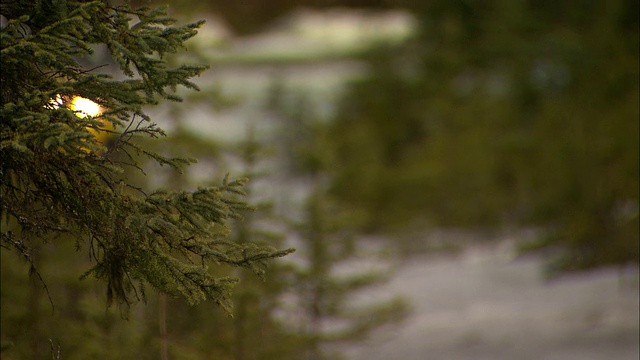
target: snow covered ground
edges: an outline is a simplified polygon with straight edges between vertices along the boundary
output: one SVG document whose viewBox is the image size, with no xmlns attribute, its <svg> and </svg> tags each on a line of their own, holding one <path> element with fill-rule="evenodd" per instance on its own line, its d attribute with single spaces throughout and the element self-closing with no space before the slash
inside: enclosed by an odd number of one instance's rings
<svg viewBox="0 0 640 360">
<path fill-rule="evenodd" d="M 349 360 L 452 360 L 485 360 L 507 359 L 530 360 L 637 360 L 639 356 L 639 313 L 638 268 L 628 269 L 621 278 L 618 269 L 609 269 L 564 277 L 550 281 L 544 279 L 541 272 L 542 260 L 536 257 L 514 258 L 510 242 L 494 245 L 468 248 L 458 255 L 416 257 L 404 264 L 389 283 L 367 294 L 373 298 L 391 293 L 402 294 L 414 308 L 412 314 L 400 324 L 380 329 L 361 344 L 347 348 L 345 352 Z"/>
</svg>

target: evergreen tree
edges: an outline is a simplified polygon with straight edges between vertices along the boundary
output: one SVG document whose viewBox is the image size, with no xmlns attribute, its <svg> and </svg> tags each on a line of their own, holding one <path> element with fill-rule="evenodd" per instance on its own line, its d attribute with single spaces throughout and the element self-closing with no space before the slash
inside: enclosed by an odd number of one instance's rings
<svg viewBox="0 0 640 360">
<path fill-rule="evenodd" d="M 183 297 L 191 304 L 211 299 L 227 310 L 231 309 L 231 290 L 237 279 L 230 277 L 214 277 L 207 269 L 209 264 L 225 264 L 247 268 L 262 276 L 268 260 L 291 252 L 253 243 L 238 244 L 228 239 L 228 222 L 250 208 L 242 198 L 245 179 L 230 180 L 227 176 L 219 186 L 203 187 L 195 191 L 155 191 L 149 194 L 133 185 L 122 172 L 129 168 L 142 170 L 138 155 L 179 170 L 193 160 L 167 157 L 140 146 L 139 137 L 159 137 L 165 134 L 144 112 L 145 107 L 165 101 L 180 101 L 173 91 L 179 86 L 197 89 L 190 79 L 205 70 L 205 66 L 193 65 L 169 66 L 164 57 L 181 49 L 185 41 L 194 36 L 202 22 L 177 27 L 163 9 L 133 9 L 125 5 L 112 5 L 104 1 L 49 1 L 35 2 L 16 0 L 2 2 L 1 13 L 7 20 L 1 29 L 0 142 L 0 183 L 3 250 L 12 250 L 27 260 L 33 272 L 40 276 L 33 250 L 41 244 L 56 240 L 62 234 L 75 237 L 75 246 L 90 255 L 94 265 L 85 273 L 107 283 L 107 298 L 127 305 L 137 299 L 144 299 L 144 283 L 166 294 Z M 81 66 L 80 60 L 91 56 L 97 46 L 105 46 L 123 77 L 117 78 Z M 80 117 L 70 104 L 75 97 L 90 99 L 105 109 L 99 115 Z M 108 147 L 94 133 L 110 133 L 114 139 Z"/>
<path fill-rule="evenodd" d="M 364 339 L 373 330 L 382 325 L 401 321 L 407 312 L 406 303 L 398 296 L 386 299 L 378 299 L 373 303 L 360 304 L 354 301 L 354 297 L 359 291 L 383 282 L 389 274 L 388 265 L 383 265 L 385 260 L 363 241 L 357 241 L 353 229 L 348 224 L 354 219 L 336 206 L 326 193 L 316 188 L 307 199 L 303 218 L 297 223 L 301 260 L 295 271 L 295 278 L 292 285 L 297 299 L 298 323 L 294 325 L 302 336 L 304 359 L 315 360 L 340 358 L 339 345 Z M 366 259 L 376 263 L 373 269 L 371 263 L 367 265 L 368 269 L 355 271 L 349 268 L 348 264 Z M 346 270 L 339 271 L 346 263 Z"/>
<path fill-rule="evenodd" d="M 358 303 L 355 299 L 360 291 L 382 283 L 390 276 L 392 265 L 386 262 L 385 249 L 358 237 L 358 229 L 362 220 L 360 214 L 331 196 L 326 189 L 328 168 L 332 166 L 329 134 L 321 124 L 313 100 L 298 89 L 294 92 L 277 82 L 267 104 L 269 110 L 278 115 L 287 131 L 282 131 L 278 142 L 282 147 L 286 167 L 294 181 L 305 184 L 302 202 L 288 205 L 295 214 L 288 220 L 292 223 L 294 240 L 298 251 L 292 259 L 294 266 L 289 287 L 294 290 L 289 312 L 296 314 L 289 321 L 300 337 L 300 347 L 299 358 L 308 360 L 341 359 L 340 346 L 362 340 L 373 330 L 383 325 L 401 321 L 407 313 L 407 304 L 398 295 L 368 303 Z M 365 266 L 354 271 L 352 265 L 359 262 Z"/>
<path fill-rule="evenodd" d="M 245 272 L 237 274 L 243 286 L 234 293 L 234 302 L 235 316 L 233 322 L 234 331 L 230 359 L 237 360 L 280 359 L 299 359 L 299 335 L 278 319 L 278 313 L 284 312 L 282 298 L 291 285 L 287 275 L 294 271 L 288 262 L 280 262 L 270 268 L 269 281 L 265 282 Z M 254 123 L 249 122 L 246 137 L 236 145 L 232 153 L 236 155 L 232 161 L 238 162 L 243 169 L 243 175 L 255 180 L 247 190 L 248 196 L 256 207 L 256 211 L 246 216 L 244 220 L 234 222 L 234 240 L 239 243 L 257 242 L 267 244 L 282 244 L 286 234 L 281 231 L 288 231 L 285 221 L 275 213 L 273 200 L 264 197 L 267 191 L 258 192 L 255 187 L 262 184 L 265 189 L 273 186 L 270 174 L 265 167 L 265 163 L 273 154 L 274 149 L 264 144 L 265 139 L 257 136 Z"/>
</svg>

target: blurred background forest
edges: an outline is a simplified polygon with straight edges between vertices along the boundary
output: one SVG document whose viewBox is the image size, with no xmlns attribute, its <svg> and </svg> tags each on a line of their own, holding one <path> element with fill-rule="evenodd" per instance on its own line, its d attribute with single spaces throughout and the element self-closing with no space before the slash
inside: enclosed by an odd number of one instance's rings
<svg viewBox="0 0 640 360">
<path fill-rule="evenodd" d="M 251 178 L 249 200 L 258 209 L 235 224 L 234 241 L 261 241 L 298 248 L 295 254 L 274 262 L 265 283 L 251 274 L 227 269 L 242 280 L 236 289 L 233 319 L 211 303 L 193 306 L 148 290 L 147 301 L 124 312 L 105 308 L 104 288 L 88 280 L 77 280 L 89 265 L 63 241 L 43 245 L 36 258 L 55 305 L 54 313 L 40 282 L 30 278 L 25 263 L 2 251 L 2 323 L 3 359 L 47 358 L 59 344 L 63 359 L 339 359 L 387 359 L 384 348 L 403 359 L 473 358 L 638 359 L 639 168 L 639 5 L 633 0 L 597 1 L 407 1 L 160 1 L 134 1 L 141 6 L 169 5 L 170 14 L 185 22 L 208 20 L 185 53 L 171 60 L 212 66 L 197 82 L 202 91 L 182 94 L 186 101 L 149 109 L 149 113 L 170 135 L 164 142 L 149 142 L 159 151 L 200 160 L 182 176 L 151 166 L 140 187 L 195 188 L 228 173 Z M 506 323 L 499 319 L 530 313 L 531 332 L 513 331 L 536 340 L 555 325 L 561 335 L 580 339 L 528 345 L 537 348 L 572 348 L 574 352 L 534 353 L 504 329 L 503 337 L 483 347 L 488 334 Z M 487 306 L 479 313 L 488 319 L 459 325 L 480 327 L 457 343 L 447 332 L 459 320 L 425 315 L 420 326 L 413 321 L 429 309 L 451 301 L 463 314 L 476 300 Z M 514 299 L 514 313 L 491 307 L 493 295 Z M 372 351 L 395 332 L 413 340 Z M 434 352 L 426 356 L 416 343 L 432 343 Z M 495 272 L 486 278 L 473 278 L 477 270 Z M 462 300 L 431 294 L 431 290 L 466 298 Z M 97 54 L 94 66 L 110 60 Z M 539 320 L 543 303 L 551 309 Z M 463 286 L 470 292 L 445 292 Z M 571 282 L 552 283 L 563 276 Z"/>
</svg>

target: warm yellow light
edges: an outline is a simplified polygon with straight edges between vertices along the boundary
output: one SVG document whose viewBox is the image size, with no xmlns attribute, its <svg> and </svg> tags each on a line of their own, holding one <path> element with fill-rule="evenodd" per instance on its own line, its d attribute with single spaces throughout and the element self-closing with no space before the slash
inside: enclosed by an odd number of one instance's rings
<svg viewBox="0 0 640 360">
<path fill-rule="evenodd" d="M 51 99 L 48 104 L 50 106 L 55 109 L 59 108 L 60 106 L 64 106 L 64 102 L 62 96 L 58 95 L 57 95 L 55 99 Z"/>
<path fill-rule="evenodd" d="M 95 117 L 99 115 L 103 112 L 103 108 L 100 105 L 89 99 L 78 96 L 73 96 L 70 101 L 66 101 L 67 98 L 57 94 L 56 98 L 51 100 L 48 105 L 55 109 L 56 109 L 62 106 L 66 107 L 74 112 L 77 117 L 84 118 L 88 116 Z M 87 127 L 88 131 L 95 136 L 96 140 L 100 143 L 104 143 L 109 137 L 115 127 L 111 122 L 107 121 L 98 129 Z"/>
<path fill-rule="evenodd" d="M 70 105 L 70 109 L 76 112 L 76 116 L 83 118 L 87 116 L 94 117 L 98 115 L 102 112 L 101 106 L 91 100 L 81 97 L 75 96 L 72 101 Z"/>
</svg>

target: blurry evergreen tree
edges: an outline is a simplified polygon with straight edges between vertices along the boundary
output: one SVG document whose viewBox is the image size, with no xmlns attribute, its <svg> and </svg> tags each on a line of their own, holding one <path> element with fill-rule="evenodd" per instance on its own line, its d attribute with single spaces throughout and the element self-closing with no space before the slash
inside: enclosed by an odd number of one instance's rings
<svg viewBox="0 0 640 360">
<path fill-rule="evenodd" d="M 497 0 L 488 2 L 457 1 L 445 2 L 427 1 L 414 4 L 421 28 L 417 38 L 399 47 L 379 50 L 368 59 L 372 75 L 353 83 L 330 130 L 335 142 L 333 193 L 369 213 L 371 228 L 390 229 L 413 223 L 477 229 L 494 229 L 506 226 L 534 226 L 546 235 L 534 246 L 558 250 L 548 270 L 557 271 L 639 261 L 638 210 L 638 2 L 625 0 L 606 2 L 568 1 L 563 3 Z"/>
<path fill-rule="evenodd" d="M 237 243 L 229 238 L 229 221 L 251 207 L 242 199 L 244 179 L 230 180 L 227 176 L 219 186 L 203 187 L 195 191 L 156 191 L 149 193 L 133 184 L 126 171 L 141 169 L 144 158 L 179 170 L 193 160 L 164 156 L 141 145 L 140 137 L 156 138 L 165 134 L 143 111 L 144 107 L 168 100 L 180 101 L 174 92 L 178 86 L 197 89 L 190 79 L 205 70 L 205 66 L 169 66 L 164 57 L 181 49 L 185 41 L 194 36 L 201 22 L 176 27 L 163 9 L 133 9 L 126 5 L 112 5 L 103 1 L 72 1 L 36 2 L 14 0 L 1 2 L 0 12 L 4 18 L 1 31 L 0 140 L 0 193 L 1 197 L 3 278 L 8 250 L 27 260 L 31 274 L 42 280 L 56 271 L 38 267 L 40 257 L 70 237 L 75 239 L 75 247 L 87 252 L 91 268 L 85 274 L 107 283 L 107 300 L 127 305 L 136 299 L 145 299 L 145 282 L 162 293 L 185 298 L 190 305 L 209 299 L 231 311 L 231 290 L 237 279 L 232 276 L 213 276 L 208 265 L 225 264 L 247 268 L 262 276 L 268 260 L 285 255 L 292 250 L 278 250 L 265 244 Z M 123 76 L 117 78 L 80 66 L 81 59 L 90 57 L 97 45 L 105 46 Z M 82 116 L 70 103 L 76 97 L 90 99 L 104 110 L 95 116 Z M 111 133 L 113 141 L 107 146 L 94 134 Z M 9 330 L 2 326 L 3 340 L 11 340 Z"/>
<path fill-rule="evenodd" d="M 336 203 L 331 201 L 326 193 L 316 189 L 308 197 L 303 218 L 298 223 L 301 258 L 293 285 L 298 301 L 299 317 L 297 326 L 304 342 L 304 359 L 314 360 L 342 358 L 335 345 L 362 340 L 373 330 L 382 325 L 401 321 L 406 314 L 407 308 L 406 303 L 398 296 L 388 299 L 376 299 L 376 303 L 360 304 L 353 302 L 354 295 L 359 291 L 382 282 L 388 277 L 388 269 L 376 271 L 372 269 L 355 271 L 350 269 L 340 273 L 339 269 L 350 262 L 354 262 L 366 252 L 366 245 L 362 243 L 357 244 L 355 235 L 349 226 L 352 219 L 348 214 L 336 207 Z M 383 261 L 377 254 L 378 266 Z M 377 256 L 369 254 L 369 261 Z"/>
<path fill-rule="evenodd" d="M 237 273 L 242 285 L 233 294 L 235 315 L 230 328 L 234 329 L 231 339 L 229 358 L 235 360 L 300 359 L 300 336 L 279 319 L 278 315 L 286 311 L 283 307 L 282 298 L 291 286 L 290 279 L 294 271 L 289 262 L 279 262 L 270 268 L 269 281 L 261 281 L 257 277 L 244 273 Z M 257 242 L 258 243 L 283 245 L 288 228 L 284 219 L 275 212 L 273 200 L 265 196 L 273 186 L 270 169 L 266 164 L 274 154 L 274 148 L 264 143 L 265 139 L 256 133 L 255 125 L 249 120 L 246 137 L 233 146 L 231 153 L 235 155 L 231 160 L 237 162 L 242 168 L 242 175 L 254 180 L 247 190 L 248 197 L 256 207 L 256 211 L 247 215 L 242 221 L 236 221 L 234 227 L 234 240 L 239 243 Z M 256 191 L 257 186 L 262 186 L 263 191 Z"/>
<path fill-rule="evenodd" d="M 302 347 L 301 360 L 340 359 L 339 345 L 362 340 L 373 330 L 385 324 L 402 321 L 408 310 L 406 303 L 398 296 L 377 300 L 373 303 L 358 303 L 354 300 L 359 291 L 382 283 L 391 275 L 390 265 L 385 260 L 385 249 L 358 238 L 357 231 L 361 218 L 359 212 L 344 206 L 326 191 L 327 180 L 327 167 L 332 166 L 330 139 L 326 128 L 319 120 L 315 105 L 311 97 L 298 89 L 288 89 L 284 84 L 276 82 L 267 101 L 266 107 L 280 118 L 283 129 L 277 142 L 282 146 L 283 159 L 291 177 L 289 181 L 305 184 L 302 206 L 290 205 L 298 209 L 292 219 L 298 251 L 291 260 L 295 262 L 295 269 L 288 272 L 293 275 L 290 285 L 294 292 L 290 311 L 297 314 L 297 319 L 290 320 L 301 337 Z M 371 262 L 356 270 L 350 267 L 364 259 Z"/>
<path fill-rule="evenodd" d="M 232 276 L 241 280 L 232 296 L 234 317 L 230 318 L 212 310 L 212 304 L 201 304 L 190 309 L 182 303 L 170 300 L 167 304 L 167 333 L 170 358 L 189 356 L 196 358 L 208 357 L 218 359 L 241 360 L 254 360 L 299 359 L 302 346 L 299 335 L 291 330 L 278 318 L 278 314 L 287 311 L 282 308 L 281 299 L 290 283 L 293 271 L 287 262 L 279 262 L 270 266 L 268 282 L 242 271 L 233 271 L 229 269 L 210 269 L 215 276 Z M 214 146 L 218 149 L 216 157 L 208 159 L 215 168 L 232 168 L 253 180 L 246 187 L 246 196 L 255 207 L 254 211 L 233 222 L 229 239 L 239 244 L 252 243 L 282 245 L 286 223 L 275 214 L 270 201 L 266 200 L 268 191 L 256 191 L 255 187 L 269 181 L 269 170 L 264 163 L 270 155 L 268 147 L 259 140 L 251 124 L 245 137 L 225 146 Z M 172 137 L 171 141 L 191 154 L 199 154 L 205 141 L 191 131 L 184 129 L 178 138 Z M 181 108 L 175 114 L 179 120 L 187 109 Z M 214 142 L 209 140 L 209 147 Z"/>
</svg>

